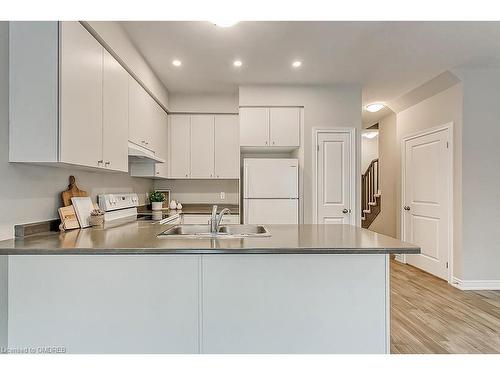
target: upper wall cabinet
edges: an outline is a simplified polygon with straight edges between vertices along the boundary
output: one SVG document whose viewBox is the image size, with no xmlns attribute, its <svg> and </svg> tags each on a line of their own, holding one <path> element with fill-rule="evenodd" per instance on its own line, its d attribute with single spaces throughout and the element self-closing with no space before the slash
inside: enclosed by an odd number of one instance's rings
<svg viewBox="0 0 500 375">
<path fill-rule="evenodd" d="M 171 115 L 170 120 L 170 164 L 170 177 L 178 179 L 239 179 L 239 145 L 238 116 L 234 115 Z"/>
<path fill-rule="evenodd" d="M 169 125 L 170 130 L 169 135 L 170 145 L 169 149 L 170 153 L 169 157 L 170 171 L 169 177 L 173 178 L 190 178 L 190 151 L 191 145 L 190 141 L 191 131 L 191 120 L 190 116 L 184 115 L 171 115 Z"/>
<path fill-rule="evenodd" d="M 256 147 L 260 148 L 273 147 L 278 147 L 295 148 L 300 146 L 300 108 L 294 107 L 244 107 L 240 109 L 240 143 L 241 147 Z"/>
<path fill-rule="evenodd" d="M 215 141 L 214 145 L 215 161 L 215 178 L 226 179 L 235 179 L 239 178 L 240 172 L 240 158 L 239 137 L 238 116 L 234 115 L 215 115 Z"/>
<path fill-rule="evenodd" d="M 149 122 L 149 129 L 152 133 L 150 135 L 153 141 L 152 145 L 154 148 L 155 155 L 164 160 L 168 160 L 168 117 L 165 111 L 154 101 L 155 106 Z M 168 178 L 169 167 L 170 161 L 163 163 L 155 163 L 138 161 L 130 163 L 130 175 L 134 177 L 142 177 L 158 179 L 164 179 Z"/>
<path fill-rule="evenodd" d="M 9 160 L 15 162 L 65 163 L 74 165 L 121 171 L 128 170 L 128 74 L 121 66 L 79 22 L 11 22 L 9 30 L 10 86 L 10 113 Z"/>
<path fill-rule="evenodd" d="M 156 137 L 159 129 L 155 128 L 156 124 L 156 113 L 159 106 L 136 80 L 129 76 L 129 140 L 138 145 L 146 148 L 152 151 L 156 151 L 160 147 L 159 141 Z"/>
</svg>

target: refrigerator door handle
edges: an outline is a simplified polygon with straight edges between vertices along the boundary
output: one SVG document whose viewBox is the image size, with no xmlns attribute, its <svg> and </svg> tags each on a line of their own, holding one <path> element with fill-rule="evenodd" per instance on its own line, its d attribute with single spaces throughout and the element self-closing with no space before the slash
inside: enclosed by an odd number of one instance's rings
<svg viewBox="0 0 500 375">
<path fill-rule="evenodd" d="M 249 194 L 248 188 L 249 190 L 248 171 L 248 165 L 245 165 L 244 168 L 244 181 L 245 185 L 244 190 L 244 198 L 247 198 Z"/>
</svg>

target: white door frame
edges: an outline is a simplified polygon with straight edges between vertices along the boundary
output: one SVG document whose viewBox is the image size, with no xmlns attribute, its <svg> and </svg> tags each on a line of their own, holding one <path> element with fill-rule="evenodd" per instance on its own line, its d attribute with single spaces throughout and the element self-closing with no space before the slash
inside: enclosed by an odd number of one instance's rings
<svg viewBox="0 0 500 375">
<path fill-rule="evenodd" d="M 454 139 L 453 137 L 454 123 L 450 122 L 438 126 L 425 129 L 406 136 L 401 139 L 401 189 L 400 216 L 401 240 L 406 242 L 406 232 L 404 214 L 402 208 L 405 204 L 405 187 L 406 151 L 405 142 L 417 138 L 444 130 L 448 130 L 449 153 L 448 164 L 449 177 L 448 196 L 448 208 L 449 212 L 448 219 L 448 228 L 450 228 L 448 235 L 448 241 L 449 245 L 448 252 L 448 261 L 447 280 L 451 285 L 453 277 L 453 251 L 454 245 L 453 241 L 454 223 L 454 211 L 453 206 L 454 200 L 453 196 L 454 186 L 454 175 L 453 171 L 454 161 Z M 406 255 L 398 255 L 396 258 L 406 264 Z"/>
<path fill-rule="evenodd" d="M 317 195 L 318 161 L 318 146 L 319 148 L 318 138 L 320 134 L 329 133 L 347 133 L 350 138 L 351 155 L 350 168 L 350 211 L 351 209 L 349 224 L 354 225 L 358 225 L 358 213 L 356 201 L 357 183 L 357 167 L 358 156 L 357 151 L 356 128 L 342 127 L 344 128 L 313 128 L 313 146 L 312 150 L 313 168 L 312 178 L 313 180 L 313 195 L 312 193 L 313 202 L 312 223 L 317 225 L 317 215 L 318 209 Z"/>
</svg>

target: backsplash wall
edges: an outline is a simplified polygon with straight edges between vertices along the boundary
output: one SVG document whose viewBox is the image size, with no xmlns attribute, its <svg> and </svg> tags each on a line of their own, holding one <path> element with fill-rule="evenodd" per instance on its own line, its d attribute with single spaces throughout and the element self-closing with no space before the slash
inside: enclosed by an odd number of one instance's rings
<svg viewBox="0 0 500 375">
<path fill-rule="evenodd" d="M 214 203 L 239 204 L 239 180 L 157 180 L 154 185 L 155 189 L 171 189 L 171 198 L 182 203 Z M 221 192 L 225 192 L 225 198 L 223 201 L 220 197 Z"/>
</svg>

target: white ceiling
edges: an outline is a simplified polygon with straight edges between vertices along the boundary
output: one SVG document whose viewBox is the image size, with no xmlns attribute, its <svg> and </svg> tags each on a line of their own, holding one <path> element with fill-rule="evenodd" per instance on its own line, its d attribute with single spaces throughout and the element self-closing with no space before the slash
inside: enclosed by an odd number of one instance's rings
<svg viewBox="0 0 500 375">
<path fill-rule="evenodd" d="M 230 28 L 220 28 L 209 22 L 197 21 L 190 22 L 172 21 L 120 22 L 132 40 L 170 92 L 194 93 L 211 92 L 236 92 L 239 84 L 317 84 L 360 83 L 363 88 L 363 105 L 373 102 L 389 102 L 449 69 L 460 66 L 479 67 L 500 67 L 500 22 L 264 22 L 241 22 Z M 301 69 L 292 69 L 291 62 L 295 59 L 303 60 Z M 245 64 L 239 69 L 233 67 L 232 63 L 238 57 Z M 175 58 L 182 60 L 182 67 L 176 68 L 170 62 Z M 364 122 L 376 121 L 378 115 L 367 116 L 364 112 Z"/>
</svg>

